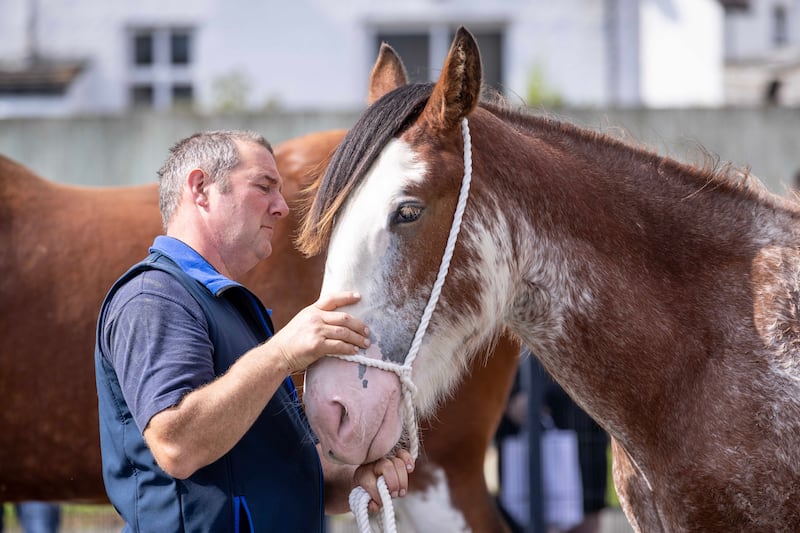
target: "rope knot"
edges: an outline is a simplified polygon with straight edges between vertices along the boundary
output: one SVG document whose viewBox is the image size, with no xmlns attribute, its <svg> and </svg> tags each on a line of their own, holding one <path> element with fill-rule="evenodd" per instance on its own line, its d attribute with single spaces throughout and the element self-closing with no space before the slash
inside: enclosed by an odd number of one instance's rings
<svg viewBox="0 0 800 533">
<path fill-rule="evenodd" d="M 411 397 L 412 401 L 415 400 L 418 393 L 418 389 L 412 379 L 412 368 L 409 366 L 403 366 L 398 368 L 398 376 L 405 390 Z"/>
</svg>

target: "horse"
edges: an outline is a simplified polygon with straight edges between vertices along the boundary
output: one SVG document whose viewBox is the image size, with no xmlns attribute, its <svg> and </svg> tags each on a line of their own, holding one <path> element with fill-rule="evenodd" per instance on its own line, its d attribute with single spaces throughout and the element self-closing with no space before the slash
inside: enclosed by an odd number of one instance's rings
<svg viewBox="0 0 800 533">
<path fill-rule="evenodd" d="M 95 384 L 92 358 L 97 312 L 106 291 L 118 276 L 144 256 L 154 237 L 161 232 L 157 185 L 98 188 L 60 185 L 44 179 L 10 159 L 0 156 L 0 272 L 0 302 L 0 388 L 3 408 L 0 413 L 0 501 L 40 500 L 107 503 L 101 472 Z M 407 497 L 396 504 L 398 514 L 404 514 L 422 530 L 430 529 L 420 519 L 438 520 L 445 531 L 455 523 L 476 531 L 501 531 L 506 527 L 484 480 L 484 460 L 516 369 L 518 347 L 515 339 L 501 339 L 485 364 L 477 361 L 453 402 L 428 419 L 424 428 L 425 454 L 418 463 Z M 288 217 L 276 226 L 272 254 L 241 281 L 273 309 L 273 320 L 278 329 L 302 308 L 316 300 L 322 277 L 324 256 L 305 258 L 291 242 L 299 223 L 299 210 L 293 208 Z M 275 145 L 275 154 L 288 202 L 294 206 L 301 190 L 317 179 L 328 156 L 345 135 L 343 129 L 312 133 Z M 451 453 L 457 442 L 462 452 Z"/>
<path fill-rule="evenodd" d="M 797 199 L 774 196 L 749 173 L 714 162 L 693 166 L 552 117 L 517 109 L 482 92 L 480 54 L 473 36 L 463 27 L 457 31 L 437 82 L 397 86 L 368 107 L 341 143 L 310 201 L 298 242 L 304 253 L 327 252 L 322 293 L 345 288 L 362 292 L 362 301 L 347 310 L 368 323 L 373 341 L 367 352 L 344 359 L 325 357 L 307 369 L 304 402 L 324 453 L 345 462 L 367 460 L 413 441 L 413 415 L 429 415 L 463 374 L 477 348 L 502 333 L 519 337 L 554 378 L 613 438 L 613 480 L 627 519 L 637 531 L 800 531 L 800 225 Z"/>
</svg>

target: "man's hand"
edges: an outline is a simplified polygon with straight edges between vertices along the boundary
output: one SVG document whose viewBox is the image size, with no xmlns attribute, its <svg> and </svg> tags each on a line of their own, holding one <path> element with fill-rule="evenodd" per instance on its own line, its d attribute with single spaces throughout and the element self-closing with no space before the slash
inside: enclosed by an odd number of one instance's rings
<svg viewBox="0 0 800 533">
<path fill-rule="evenodd" d="M 408 488 L 408 474 L 414 471 L 414 461 L 411 455 L 407 450 L 402 449 L 397 451 L 396 456 L 382 458 L 374 462 L 359 466 L 354 472 L 353 481 L 353 486 L 362 486 L 370 496 L 371 500 L 368 506 L 368 511 L 373 513 L 378 511 L 382 505 L 380 494 L 377 487 L 378 477 L 383 476 L 390 494 L 394 498 L 406 496 Z"/>
<path fill-rule="evenodd" d="M 271 351 L 276 351 L 284 361 L 288 374 L 300 372 L 321 357 L 327 355 L 355 355 L 360 349 L 369 347 L 369 331 L 366 324 L 349 314 L 335 310 L 340 307 L 357 303 L 361 298 L 360 294 L 352 292 L 342 292 L 322 296 L 318 301 L 302 310 L 288 323 L 275 334 L 266 344 Z"/>
</svg>

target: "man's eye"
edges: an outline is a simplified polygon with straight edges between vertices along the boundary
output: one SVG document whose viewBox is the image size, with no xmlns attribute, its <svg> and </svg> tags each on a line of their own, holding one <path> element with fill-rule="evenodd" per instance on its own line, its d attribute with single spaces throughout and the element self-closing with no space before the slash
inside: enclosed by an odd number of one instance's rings
<svg viewBox="0 0 800 533">
<path fill-rule="evenodd" d="M 422 206 L 416 205 L 411 205 L 407 204 L 399 207 L 395 212 L 393 219 L 393 224 L 407 224 L 416 221 L 421 215 L 423 211 Z"/>
</svg>

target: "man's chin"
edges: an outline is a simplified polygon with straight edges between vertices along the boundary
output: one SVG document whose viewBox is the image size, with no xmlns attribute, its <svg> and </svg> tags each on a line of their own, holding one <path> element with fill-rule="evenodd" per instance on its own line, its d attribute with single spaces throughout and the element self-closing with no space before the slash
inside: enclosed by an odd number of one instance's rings
<svg viewBox="0 0 800 533">
<path fill-rule="evenodd" d="M 262 247 L 260 251 L 260 255 L 259 260 L 264 260 L 268 258 L 272 253 L 272 248 L 271 244 L 267 244 L 267 245 Z"/>
</svg>

